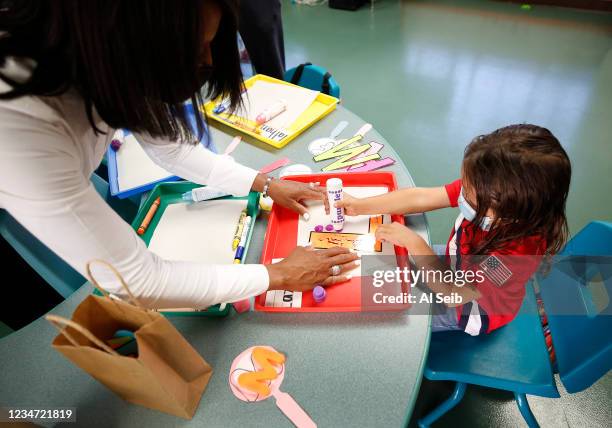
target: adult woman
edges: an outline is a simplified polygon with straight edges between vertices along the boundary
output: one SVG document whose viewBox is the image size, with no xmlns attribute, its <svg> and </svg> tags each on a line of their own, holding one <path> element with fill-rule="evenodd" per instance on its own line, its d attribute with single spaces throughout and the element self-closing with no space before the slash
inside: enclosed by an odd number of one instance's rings
<svg viewBox="0 0 612 428">
<path fill-rule="evenodd" d="M 166 169 L 193 182 L 208 184 L 240 196 L 251 190 L 262 191 L 265 185 L 275 202 L 303 213 L 302 199 L 323 197 L 320 189 L 290 182 L 277 181 L 232 161 L 229 157 L 214 155 L 193 142 L 197 136 L 190 130 L 182 102 L 190 97 L 194 106 L 203 104 L 199 90 L 204 84 L 208 96 L 228 95 L 234 108 L 239 103 L 241 79 L 236 41 L 235 5 L 229 0 L 172 1 L 68 0 L 49 2 L 45 0 L 3 1 L 0 6 L 0 58 L 4 66 L 0 72 L 0 200 L 0 207 L 7 209 L 26 228 L 81 273 L 88 260 L 99 258 L 109 261 L 120 271 L 144 305 L 151 307 L 203 307 L 223 301 L 232 301 L 271 289 L 307 290 L 317 283 L 329 284 L 347 279 L 337 272 L 354 266 L 355 256 L 342 249 L 315 251 L 299 248 L 281 262 L 270 266 L 254 265 L 213 266 L 164 260 L 149 252 L 132 230 L 99 198 L 88 179 L 100 162 L 115 128 L 131 129 L 149 156 Z M 114 292 L 122 293 L 114 280 L 101 276 L 102 284 Z M 197 116 L 198 133 L 202 132 L 202 118 Z"/>
</svg>

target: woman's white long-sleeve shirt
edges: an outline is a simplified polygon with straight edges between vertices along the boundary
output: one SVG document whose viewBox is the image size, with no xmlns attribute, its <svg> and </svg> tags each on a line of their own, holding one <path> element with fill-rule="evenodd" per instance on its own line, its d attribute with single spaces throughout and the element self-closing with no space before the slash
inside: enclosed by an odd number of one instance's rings
<svg viewBox="0 0 612 428">
<path fill-rule="evenodd" d="M 129 225 L 120 218 L 97 193 L 89 179 L 100 163 L 114 131 L 101 121 L 96 124 L 105 134 L 96 135 L 87 120 L 82 100 L 72 91 L 58 97 L 26 97 L 0 102 L 0 208 L 4 208 L 35 236 L 80 273 L 85 274 L 86 263 L 93 259 L 102 259 L 115 266 L 142 303 L 152 308 L 177 307 L 203 307 L 222 302 L 230 302 L 259 294 L 267 289 L 269 281 L 267 270 L 263 265 L 205 265 L 199 263 L 165 260 L 150 252 Z M 193 182 L 210 185 L 235 195 L 245 195 L 249 192 L 257 171 L 235 163 L 230 157 L 213 154 L 200 145 L 162 142 L 137 134 L 138 141 L 152 160 L 170 172 Z M 120 296 L 124 295 L 118 283 L 107 270 L 96 269 L 96 276 L 105 288 Z M 0 82 L 0 92 L 8 91 L 8 87 Z"/>
</svg>

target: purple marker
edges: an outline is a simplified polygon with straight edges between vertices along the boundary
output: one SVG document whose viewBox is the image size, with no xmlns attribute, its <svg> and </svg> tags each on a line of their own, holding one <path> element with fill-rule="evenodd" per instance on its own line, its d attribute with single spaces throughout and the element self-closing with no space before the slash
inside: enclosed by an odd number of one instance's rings
<svg viewBox="0 0 612 428">
<path fill-rule="evenodd" d="M 325 230 L 328 231 L 332 231 L 334 230 L 334 226 L 331 224 L 329 224 L 325 226 Z"/>
<path fill-rule="evenodd" d="M 324 228 L 322 225 L 319 225 L 315 226 L 314 230 L 316 231 L 314 232 L 323 232 Z"/>
<path fill-rule="evenodd" d="M 324 301 L 326 297 L 326 289 L 321 286 L 315 286 L 312 292 L 313 298 L 316 303 L 320 303 Z"/>
</svg>

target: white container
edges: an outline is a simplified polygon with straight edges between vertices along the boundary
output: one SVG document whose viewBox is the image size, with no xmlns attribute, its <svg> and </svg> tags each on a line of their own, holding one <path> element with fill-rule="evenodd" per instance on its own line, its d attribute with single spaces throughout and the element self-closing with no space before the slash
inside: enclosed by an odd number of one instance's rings
<svg viewBox="0 0 612 428">
<path fill-rule="evenodd" d="M 334 207 L 335 203 L 342 200 L 343 196 L 343 184 L 341 179 L 337 178 L 332 178 L 327 180 L 326 185 L 327 194 L 329 202 L 330 208 L 330 219 L 331 223 L 336 231 L 342 231 L 344 224 L 344 209 Z"/>
</svg>

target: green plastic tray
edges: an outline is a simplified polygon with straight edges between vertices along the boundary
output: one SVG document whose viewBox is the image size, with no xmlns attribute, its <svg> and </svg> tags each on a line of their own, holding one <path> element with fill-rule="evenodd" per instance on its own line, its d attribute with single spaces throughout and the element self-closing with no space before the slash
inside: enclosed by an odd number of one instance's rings
<svg viewBox="0 0 612 428">
<path fill-rule="evenodd" d="M 182 194 L 196 188 L 204 186 L 197 184 L 183 181 L 181 182 L 172 182 L 159 184 L 152 189 L 144 203 L 143 202 L 131 226 L 135 231 L 140 226 L 150 207 L 157 198 L 160 197 L 160 205 L 144 234 L 140 236 L 148 247 L 155 230 L 167 206 L 171 204 L 181 203 L 185 203 L 182 199 Z M 251 191 L 247 197 L 237 197 L 227 196 L 214 199 L 214 200 L 233 199 L 244 199 L 248 200 L 247 207 L 247 214 L 253 219 L 252 226 L 248 232 L 247 241 L 244 252 L 243 260 L 246 259 L 254 227 L 253 226 L 259 213 L 259 193 Z M 224 309 L 220 309 L 222 305 L 214 305 L 204 311 L 190 312 L 185 312 L 175 311 L 167 312 L 161 311 L 164 315 L 171 316 L 226 316 L 229 312 L 230 305 L 226 305 Z M 94 294 L 101 295 L 99 291 L 95 289 Z"/>
</svg>

